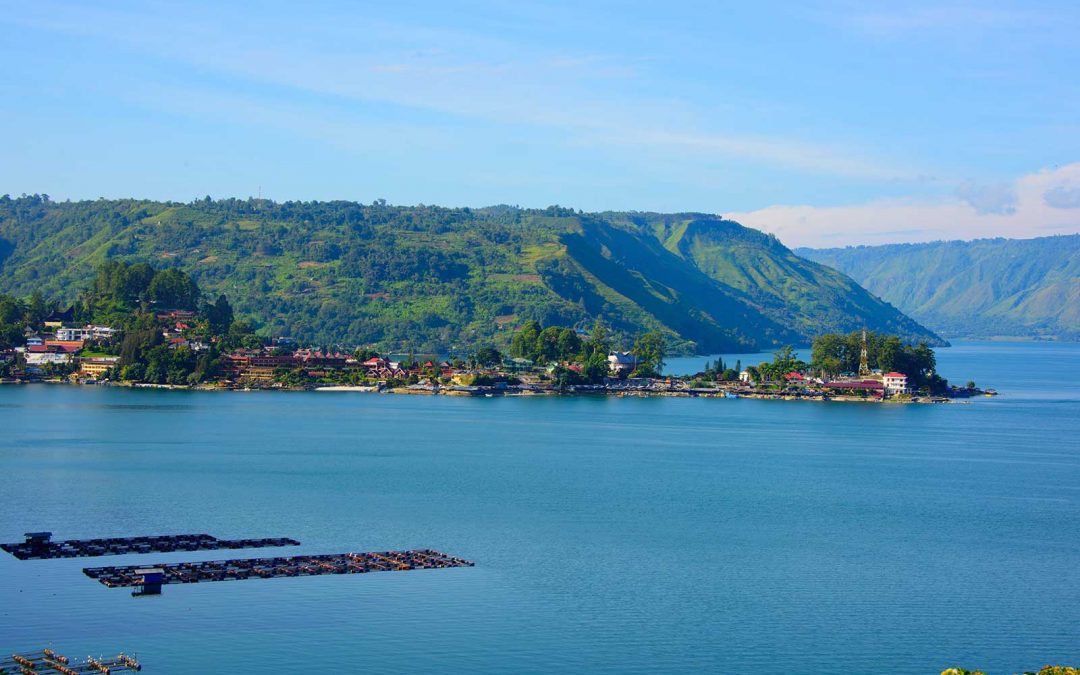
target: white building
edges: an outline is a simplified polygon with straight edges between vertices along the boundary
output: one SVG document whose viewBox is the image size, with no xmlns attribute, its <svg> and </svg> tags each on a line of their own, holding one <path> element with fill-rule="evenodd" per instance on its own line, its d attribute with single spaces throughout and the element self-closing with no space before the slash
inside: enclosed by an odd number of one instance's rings
<svg viewBox="0 0 1080 675">
<path fill-rule="evenodd" d="M 117 330 L 108 326 L 86 325 L 85 327 L 79 328 L 70 328 L 62 327 L 56 329 L 56 339 L 62 341 L 95 340 L 106 340 L 110 339 L 116 335 Z"/>
<path fill-rule="evenodd" d="M 885 373 L 882 377 L 883 386 L 887 395 L 892 395 L 908 393 L 907 375 L 895 371 L 893 372 Z"/>
<path fill-rule="evenodd" d="M 72 328 L 63 327 L 55 329 L 56 339 L 60 341 L 84 341 L 90 338 L 91 332 L 88 328 Z"/>
<path fill-rule="evenodd" d="M 41 366 L 49 363 L 58 364 L 71 364 L 73 357 L 72 353 L 46 351 L 48 352 L 26 352 L 25 357 L 27 366 Z"/>
<path fill-rule="evenodd" d="M 625 372 L 629 373 L 633 371 L 637 368 L 638 362 L 638 357 L 630 352 L 623 352 L 613 351 L 608 355 L 609 370 L 613 373 L 617 374 Z"/>
</svg>

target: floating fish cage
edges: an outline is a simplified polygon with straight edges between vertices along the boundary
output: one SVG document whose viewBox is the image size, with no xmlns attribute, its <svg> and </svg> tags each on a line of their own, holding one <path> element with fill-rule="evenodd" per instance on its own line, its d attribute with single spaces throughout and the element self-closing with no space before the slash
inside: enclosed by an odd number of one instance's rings
<svg viewBox="0 0 1080 675">
<path fill-rule="evenodd" d="M 116 566 L 85 568 L 83 573 L 108 587 L 140 587 L 132 595 L 158 595 L 162 585 L 251 579 L 361 573 L 475 566 L 473 562 L 429 549 L 416 550 L 333 554 L 266 558 L 239 559 L 165 564 L 150 566 Z"/>
<path fill-rule="evenodd" d="M 187 534 L 56 541 L 51 541 L 52 532 L 34 532 L 25 534 L 25 542 L 6 544 L 0 544 L 0 548 L 21 560 L 85 557 L 182 551 L 192 551 L 295 546 L 301 542 L 289 538 L 242 539 L 228 540 L 218 539 L 208 534 Z"/>
<path fill-rule="evenodd" d="M 46 672 L 57 673 L 64 675 L 80 675 L 91 673 L 108 674 L 113 673 L 142 671 L 142 666 L 136 659 L 122 653 L 112 658 L 100 658 L 88 657 L 84 659 L 73 659 L 47 648 L 37 652 L 18 653 L 0 657 L 0 674 L 16 673 L 27 675 Z"/>
</svg>

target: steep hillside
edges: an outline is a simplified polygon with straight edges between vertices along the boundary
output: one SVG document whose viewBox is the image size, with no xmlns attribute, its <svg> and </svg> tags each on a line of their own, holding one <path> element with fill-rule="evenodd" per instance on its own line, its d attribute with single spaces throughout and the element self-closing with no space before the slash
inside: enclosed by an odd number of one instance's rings
<svg viewBox="0 0 1080 675">
<path fill-rule="evenodd" d="M 1080 339 L 1080 234 L 1020 240 L 995 239 L 811 250 L 799 249 L 799 254 L 842 271 L 921 322 L 945 334 L 957 336 L 1028 335 Z"/>
<path fill-rule="evenodd" d="M 915 335 L 924 329 L 913 320 L 896 311 L 843 274 L 800 257 L 782 245 L 776 238 L 730 221 L 704 217 L 693 220 L 665 238 L 665 244 L 711 277 L 746 294 L 753 303 L 761 307 L 777 321 L 801 334 L 818 334 L 822 332 L 845 332 L 861 328 L 865 317 L 873 317 L 872 323 L 883 332 L 902 335 Z"/>
<path fill-rule="evenodd" d="M 455 350 L 490 341 L 506 345 L 513 327 L 530 318 L 545 324 L 588 326 L 599 316 L 625 337 L 645 330 L 662 330 L 680 350 L 705 352 L 755 348 L 804 341 L 816 333 L 865 327 L 936 342 L 937 337 L 834 271 L 798 258 L 772 237 L 703 214 L 583 213 L 557 207 L 537 211 L 505 207 L 453 209 L 339 202 L 198 201 L 186 204 L 128 200 L 58 203 L 37 197 L 13 199 L 0 198 L 0 292 L 72 299 L 105 258 L 140 260 L 188 269 L 207 294 L 226 292 L 239 312 L 260 322 L 268 333 L 343 344 L 372 343 L 386 349 Z"/>
</svg>

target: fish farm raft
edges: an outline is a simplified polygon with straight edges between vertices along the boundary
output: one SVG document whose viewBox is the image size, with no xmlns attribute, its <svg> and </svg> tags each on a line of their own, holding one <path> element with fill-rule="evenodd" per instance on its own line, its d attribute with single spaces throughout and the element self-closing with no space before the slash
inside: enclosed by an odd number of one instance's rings
<svg viewBox="0 0 1080 675">
<path fill-rule="evenodd" d="M 142 587 L 132 595 L 155 595 L 160 593 L 161 585 L 251 579 L 415 570 L 474 566 L 473 562 L 428 549 L 417 550 L 374 552 L 225 560 L 167 564 L 152 566 L 112 566 L 83 569 L 85 574 L 108 587 Z"/>
<path fill-rule="evenodd" d="M 208 534 L 190 534 L 73 540 L 52 542 L 50 532 L 34 532 L 25 534 L 26 540 L 20 543 L 0 544 L 0 548 L 21 560 L 84 557 L 162 552 L 278 547 L 299 545 L 299 541 L 289 538 L 247 539 L 227 540 L 218 539 Z"/>
<path fill-rule="evenodd" d="M 80 660 L 72 659 L 47 648 L 38 652 L 13 654 L 6 657 L 0 656 L 0 674 L 6 675 L 7 673 L 30 674 L 46 672 L 59 673 L 63 675 L 80 675 L 88 673 L 98 673 L 105 674 L 129 671 L 141 671 L 142 667 L 135 659 L 122 653 L 113 658 L 97 658 L 89 657 Z"/>
</svg>

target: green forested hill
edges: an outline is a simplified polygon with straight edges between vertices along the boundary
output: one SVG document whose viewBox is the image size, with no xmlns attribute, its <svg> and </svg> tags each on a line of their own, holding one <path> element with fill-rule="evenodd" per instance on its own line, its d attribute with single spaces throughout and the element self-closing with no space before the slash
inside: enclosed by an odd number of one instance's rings
<svg viewBox="0 0 1080 675">
<path fill-rule="evenodd" d="M 264 200 L 202 200 L 187 204 L 129 200 L 107 200 L 57 203 L 35 196 L 0 200 L 0 292 L 73 299 L 105 258 L 137 260 L 187 269 L 206 294 L 226 293 L 239 313 L 255 319 L 269 333 L 332 343 L 377 345 L 383 349 L 428 351 L 466 348 L 485 342 L 507 345 L 513 327 L 530 318 L 547 325 L 588 326 L 601 316 L 615 332 L 628 336 L 646 330 L 663 330 L 675 347 L 702 352 L 768 347 L 775 344 L 805 342 L 815 334 L 866 328 L 937 342 L 936 336 L 839 273 L 796 256 L 774 238 L 708 214 L 582 213 L 554 206 L 541 211 L 504 207 L 450 209 L 341 202 L 272 202 Z"/>
<path fill-rule="evenodd" d="M 852 247 L 840 249 L 798 249 L 798 254 L 841 270 L 869 289 L 933 329 L 952 336 L 1031 335 L 1080 339 L 1080 234 L 1020 240 L 996 239 Z"/>
</svg>

